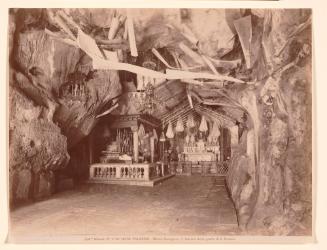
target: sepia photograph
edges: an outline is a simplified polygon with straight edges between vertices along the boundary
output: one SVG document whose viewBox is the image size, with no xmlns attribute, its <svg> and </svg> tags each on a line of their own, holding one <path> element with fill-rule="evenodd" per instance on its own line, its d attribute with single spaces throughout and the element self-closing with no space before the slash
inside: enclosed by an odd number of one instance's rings
<svg viewBox="0 0 327 250">
<path fill-rule="evenodd" d="M 308 8 L 207 8 L 19 8 L 10 8 L 8 15 L 8 79 L 7 83 L 8 127 L 8 190 L 9 222 L 8 243 L 227 243 L 263 237 L 266 242 L 281 237 L 280 243 L 289 239 L 296 243 L 312 242 L 314 232 L 312 112 L 313 97 L 312 42 L 312 10 Z"/>
</svg>

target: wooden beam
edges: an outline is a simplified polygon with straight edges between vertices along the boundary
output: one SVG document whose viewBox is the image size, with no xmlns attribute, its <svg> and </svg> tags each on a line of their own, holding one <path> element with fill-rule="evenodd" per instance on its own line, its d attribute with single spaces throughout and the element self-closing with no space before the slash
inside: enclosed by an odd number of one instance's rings
<svg viewBox="0 0 327 250">
<path fill-rule="evenodd" d="M 207 108 L 202 106 L 203 105 L 196 105 L 195 108 L 196 111 L 207 113 L 207 114 L 212 116 L 212 117 L 217 119 L 221 119 L 229 123 L 234 124 L 235 124 L 236 120 L 237 119 L 228 116 L 224 114 L 220 114 L 219 112 L 211 110 Z"/>
<path fill-rule="evenodd" d="M 114 36 L 115 38 L 117 32 L 120 25 L 120 22 L 118 17 L 113 17 L 111 21 L 110 28 L 108 34 L 108 40 L 110 40 L 114 39 Z"/>
<path fill-rule="evenodd" d="M 96 118 L 99 118 L 106 115 L 111 113 L 114 109 L 116 109 L 119 105 L 117 102 L 115 105 L 110 108 L 106 111 L 96 116 Z"/>
<path fill-rule="evenodd" d="M 182 118 L 186 116 L 191 112 L 192 112 L 192 109 L 186 109 L 186 110 L 179 112 L 181 113 L 176 114 L 173 116 L 169 117 L 169 118 L 164 120 L 163 122 L 162 120 L 162 123 L 164 126 L 168 124 L 170 120 L 173 123 L 175 123 L 179 117 L 183 117 Z"/>
<path fill-rule="evenodd" d="M 241 109 L 237 106 L 232 104 L 228 104 L 219 102 L 215 102 L 203 101 L 204 106 L 205 105 L 212 106 L 222 106 L 234 108 Z"/>
<path fill-rule="evenodd" d="M 187 95 L 187 96 L 189 103 L 189 104 L 191 108 L 192 110 L 194 106 L 193 105 L 192 98 L 188 90 Z"/>
<path fill-rule="evenodd" d="M 171 116 L 177 113 L 181 110 L 184 110 L 189 109 L 189 105 L 187 101 L 184 101 L 182 102 L 175 107 L 171 112 L 168 112 L 160 117 L 160 120 L 165 120 L 166 118 Z"/>
</svg>

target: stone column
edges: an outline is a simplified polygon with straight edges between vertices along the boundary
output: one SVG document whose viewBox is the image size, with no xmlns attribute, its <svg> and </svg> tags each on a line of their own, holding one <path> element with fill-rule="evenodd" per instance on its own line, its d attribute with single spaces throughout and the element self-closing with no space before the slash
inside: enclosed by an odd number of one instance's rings
<svg viewBox="0 0 327 250">
<path fill-rule="evenodd" d="M 155 162 L 154 161 L 154 151 L 155 147 L 154 143 L 155 144 L 154 140 L 155 140 L 154 136 L 151 136 L 150 139 L 150 147 L 151 159 L 151 163 Z"/>
<path fill-rule="evenodd" d="M 95 168 L 91 166 L 89 170 L 89 176 L 90 174 L 89 179 L 93 179 L 95 177 L 95 173 L 93 172 L 95 172 Z"/>
<path fill-rule="evenodd" d="M 150 180 L 149 169 L 150 165 L 149 164 L 145 164 L 147 165 L 144 165 L 144 179 L 146 180 Z"/>
<path fill-rule="evenodd" d="M 239 143 L 238 138 L 238 127 L 236 124 L 235 126 L 229 127 L 229 129 L 231 136 L 231 158 L 233 155 L 234 151 L 238 144 Z"/>
<path fill-rule="evenodd" d="M 120 177 L 121 174 L 121 166 L 116 166 L 116 176 L 115 176 L 118 180 L 121 176 Z"/>
<path fill-rule="evenodd" d="M 92 132 L 89 134 L 88 141 L 89 157 L 89 164 L 91 165 L 93 162 L 93 139 Z"/>
<path fill-rule="evenodd" d="M 138 128 L 137 126 L 133 126 L 132 128 L 131 126 L 131 129 L 133 133 L 133 154 L 134 162 L 137 163 L 138 163 L 139 151 L 139 147 L 138 132 Z"/>
<path fill-rule="evenodd" d="M 218 142 L 221 141 L 220 150 L 220 161 L 224 161 L 225 156 L 224 147 L 225 146 L 224 143 L 224 130 L 222 127 L 220 130 L 220 136 L 218 138 Z"/>
</svg>

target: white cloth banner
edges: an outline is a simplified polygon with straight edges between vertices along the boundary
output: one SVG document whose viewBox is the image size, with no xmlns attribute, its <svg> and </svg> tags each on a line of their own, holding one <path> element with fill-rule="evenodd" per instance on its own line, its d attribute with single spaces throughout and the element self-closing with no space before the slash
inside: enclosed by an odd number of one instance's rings
<svg viewBox="0 0 327 250">
<path fill-rule="evenodd" d="M 130 64 L 111 61 L 104 59 L 103 55 L 97 45 L 94 39 L 86 34 L 80 29 L 78 31 L 77 43 L 80 48 L 93 59 L 93 68 L 101 70 L 123 70 L 149 77 L 153 78 L 172 79 L 202 79 L 223 80 L 235 82 L 240 83 L 244 83 L 244 81 L 228 76 L 220 75 L 216 75 L 208 73 L 195 72 L 167 69 L 166 73 L 162 73 L 142 67 Z"/>
<path fill-rule="evenodd" d="M 94 57 L 103 58 L 103 56 L 94 39 L 89 36 L 86 34 L 80 29 L 78 29 L 77 43 L 80 48 L 81 49 L 93 59 Z"/>
</svg>

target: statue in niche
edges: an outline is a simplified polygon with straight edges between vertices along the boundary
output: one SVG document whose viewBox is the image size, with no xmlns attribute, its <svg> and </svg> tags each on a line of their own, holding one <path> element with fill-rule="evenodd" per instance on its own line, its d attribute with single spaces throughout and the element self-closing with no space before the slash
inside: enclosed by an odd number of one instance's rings
<svg viewBox="0 0 327 250">
<path fill-rule="evenodd" d="M 92 79 L 91 73 L 87 74 L 87 75 L 81 72 L 77 71 L 68 75 L 66 83 L 61 86 L 59 90 L 59 96 L 62 98 L 68 99 L 72 101 L 86 101 L 88 97 L 89 93 L 86 83 L 88 80 Z M 92 76 L 94 74 L 93 70 L 92 72 Z"/>
</svg>

